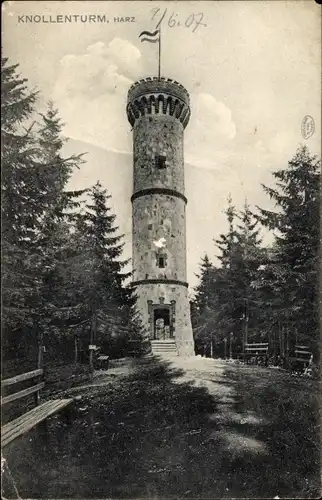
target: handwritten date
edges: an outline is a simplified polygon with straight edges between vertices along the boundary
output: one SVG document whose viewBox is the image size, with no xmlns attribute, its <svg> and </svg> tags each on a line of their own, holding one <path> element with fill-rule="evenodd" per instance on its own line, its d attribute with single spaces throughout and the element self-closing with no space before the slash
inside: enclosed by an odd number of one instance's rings
<svg viewBox="0 0 322 500">
<path fill-rule="evenodd" d="M 208 26 L 203 22 L 204 14 L 202 13 L 198 13 L 190 14 L 187 18 L 183 19 L 178 14 L 174 12 L 170 13 L 166 7 L 162 12 L 160 8 L 151 8 L 152 16 L 152 20 L 158 20 L 155 29 L 159 29 L 164 21 L 170 28 L 183 26 L 187 28 L 192 28 L 192 32 L 195 32 L 199 26 L 206 27 Z"/>
</svg>

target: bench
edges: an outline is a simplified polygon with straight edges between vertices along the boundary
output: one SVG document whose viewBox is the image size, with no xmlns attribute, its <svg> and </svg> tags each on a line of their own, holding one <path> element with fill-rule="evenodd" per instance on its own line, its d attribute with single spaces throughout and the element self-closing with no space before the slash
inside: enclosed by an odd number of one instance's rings
<svg viewBox="0 0 322 500">
<path fill-rule="evenodd" d="M 98 356 L 96 361 L 97 369 L 100 370 L 107 370 L 109 366 L 109 356 L 102 354 Z"/>
<path fill-rule="evenodd" d="M 245 344 L 245 350 L 243 355 L 246 360 L 246 362 L 252 357 L 264 356 L 267 357 L 268 355 L 268 343 L 252 343 L 250 344 Z"/>
<path fill-rule="evenodd" d="M 50 400 L 40 405 L 40 390 L 44 388 L 45 382 L 40 380 L 43 376 L 43 369 L 38 369 L 1 381 L 2 390 L 6 388 L 11 387 L 19 383 L 36 379 L 35 385 L 11 394 L 1 397 L 1 407 L 7 404 L 28 396 L 34 393 L 35 401 L 35 407 L 26 413 L 2 426 L 1 431 L 1 446 L 3 447 L 30 430 L 39 423 L 43 421 L 55 413 L 71 404 L 74 399 L 60 399 Z"/>
<path fill-rule="evenodd" d="M 313 356 L 312 352 L 308 350 L 310 348 L 307 346 L 305 346 L 295 345 L 294 355 L 289 356 L 288 360 L 289 362 L 290 368 L 296 368 L 296 365 L 301 366 L 301 368 L 306 368 L 312 360 Z"/>
</svg>

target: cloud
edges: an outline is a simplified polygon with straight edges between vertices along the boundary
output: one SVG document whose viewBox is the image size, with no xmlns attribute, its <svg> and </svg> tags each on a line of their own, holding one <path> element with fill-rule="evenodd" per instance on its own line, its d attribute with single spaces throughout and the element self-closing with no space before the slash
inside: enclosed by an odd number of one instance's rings
<svg viewBox="0 0 322 500">
<path fill-rule="evenodd" d="M 299 141 L 289 125 L 289 111 L 280 110 L 278 125 L 271 115 L 251 115 L 245 111 L 232 110 L 227 104 L 208 92 L 191 93 L 191 120 L 185 132 L 185 162 L 196 167 L 216 172 L 216 181 L 226 195 L 229 191 L 237 195 L 242 190 L 251 199 L 255 196 L 254 191 L 260 183 L 272 182 L 270 171 L 286 165 L 290 151 L 295 151 Z M 61 60 L 54 93 L 54 100 L 66 125 L 64 133 L 70 137 L 110 151 L 132 153 L 131 129 L 125 112 L 127 92 L 132 82 L 147 73 L 144 69 L 140 50 L 129 41 L 115 37 L 107 45 L 101 41 L 90 45 L 80 54 L 67 54 Z M 265 93 L 265 99 L 270 100 L 272 95 Z"/>
<path fill-rule="evenodd" d="M 83 54 L 69 54 L 63 57 L 60 62 L 60 69 L 54 89 L 54 102 L 60 111 L 62 118 L 66 125 L 64 132 L 70 137 L 107 149 L 131 152 L 130 130 L 125 113 L 126 94 L 128 89 L 135 79 L 135 74 L 140 62 L 141 56 L 140 52 L 134 45 L 127 41 L 115 37 L 108 45 L 98 42 L 89 46 Z"/>
<path fill-rule="evenodd" d="M 197 166 L 213 169 L 218 167 L 222 161 L 229 153 L 230 146 L 236 135 L 236 126 L 232 118 L 232 112 L 225 104 L 219 101 L 212 95 L 208 93 L 191 94 L 192 115 L 190 124 L 188 126 L 186 134 L 186 157 L 187 161 Z"/>
<path fill-rule="evenodd" d="M 198 121 L 199 126 L 201 125 L 203 130 L 210 134 L 215 133 L 218 140 L 230 141 L 236 136 L 236 127 L 232 119 L 232 114 L 229 108 L 224 104 L 216 100 L 212 95 L 201 93 L 194 100 L 194 106 Z"/>
<path fill-rule="evenodd" d="M 124 87 L 130 85 L 133 81 L 135 77 L 135 69 L 139 63 L 141 55 L 138 49 L 129 42 L 115 37 L 107 46 L 102 41 L 89 46 L 84 54 L 78 55 L 74 55 L 70 54 L 63 57 L 60 62 L 61 71 L 55 86 L 55 92 L 59 94 L 84 94 L 96 98 L 106 94 L 108 92 L 114 92 L 119 87 Z"/>
<path fill-rule="evenodd" d="M 133 81 L 137 76 L 139 68 L 143 63 L 141 59 L 141 53 L 138 48 L 129 42 L 125 40 L 118 38 L 114 38 L 110 43 L 107 49 L 106 53 L 107 57 L 117 65 L 119 72 L 126 76 Z"/>
<path fill-rule="evenodd" d="M 233 100 L 229 105 L 208 92 L 195 92 L 191 94 L 191 104 L 192 112 L 190 122 L 185 132 L 185 161 L 199 168 L 217 171 L 222 182 L 236 183 L 236 187 L 247 186 L 250 174 L 254 182 L 266 182 L 267 172 L 286 165 L 290 157 L 290 151 L 294 152 L 301 141 L 300 130 L 301 117 L 295 109 L 281 107 L 277 117 L 273 114 L 274 95 L 270 88 L 257 93 L 253 93 L 252 98 L 256 104 L 255 109 L 251 112 L 245 101 L 242 108 L 233 107 Z M 80 54 L 67 54 L 61 60 L 54 91 L 54 100 L 66 125 L 64 133 L 75 139 L 109 150 L 132 153 L 131 129 L 126 116 L 126 102 L 128 90 L 133 81 L 148 73 L 146 58 L 141 57 L 140 51 L 133 43 L 115 36 L 107 45 L 101 41 L 91 44 Z M 294 134 L 294 123 L 298 123 L 298 134 Z M 314 146 L 313 142 L 317 135 L 310 140 L 310 146 Z M 268 104 L 263 112 L 264 102 Z"/>
<path fill-rule="evenodd" d="M 125 111 L 127 90 L 143 71 L 141 54 L 138 48 L 129 42 L 120 38 L 115 38 L 107 45 L 100 41 L 87 47 L 83 54 L 67 54 L 60 60 L 60 69 L 54 89 L 54 100 L 61 113 L 63 120 L 66 124 L 65 133 L 71 137 L 103 148 L 131 152 L 131 134 Z M 229 108 L 209 93 L 200 93 L 191 96 L 192 108 L 192 118 L 187 130 L 186 153 L 186 159 L 194 165 L 213 169 L 217 160 L 223 156 L 227 156 L 227 144 L 233 140 L 236 134 L 236 127 L 232 119 L 232 114 Z"/>
</svg>

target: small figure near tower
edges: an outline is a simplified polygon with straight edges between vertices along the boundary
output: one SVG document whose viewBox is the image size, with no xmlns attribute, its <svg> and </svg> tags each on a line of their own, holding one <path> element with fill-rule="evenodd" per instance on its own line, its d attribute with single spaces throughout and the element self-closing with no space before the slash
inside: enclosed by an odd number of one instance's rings
<svg viewBox="0 0 322 500">
<path fill-rule="evenodd" d="M 160 352 L 160 347 L 169 351 L 173 348 L 179 355 L 186 356 L 194 355 L 194 347 L 186 278 L 186 206 L 187 200 L 184 194 L 184 157 L 183 146 L 184 130 L 190 118 L 190 102 L 189 95 L 185 88 L 177 82 L 166 78 L 147 78 L 134 83 L 128 91 L 127 116 L 133 130 L 133 147 L 134 159 L 132 207 L 133 237 L 133 285 L 137 286 L 138 306 L 144 325 L 150 333 L 153 352 Z"/>
</svg>

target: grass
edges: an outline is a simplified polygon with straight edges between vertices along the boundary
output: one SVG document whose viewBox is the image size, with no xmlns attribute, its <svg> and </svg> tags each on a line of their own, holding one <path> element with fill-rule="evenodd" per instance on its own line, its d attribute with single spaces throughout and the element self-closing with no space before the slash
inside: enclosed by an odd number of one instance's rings
<svg viewBox="0 0 322 500">
<path fill-rule="evenodd" d="M 318 400 L 319 389 L 318 382 L 297 377 L 281 371 L 262 368 L 253 368 L 241 366 L 238 370 L 230 368 L 225 371 L 226 380 L 234 385 L 236 394 L 234 404 L 235 411 L 244 414 L 256 415 L 255 423 L 247 423 L 242 426 L 242 431 L 264 443 L 269 454 L 265 471 L 260 466 L 260 461 L 254 466 L 251 462 L 248 484 L 251 485 L 255 470 L 259 466 L 258 472 L 265 474 L 261 478 L 261 489 L 257 488 L 259 495 L 275 491 L 281 497 L 302 498 L 319 497 L 320 487 L 320 437 L 319 426 L 320 420 Z"/>
<path fill-rule="evenodd" d="M 76 402 L 73 421 L 69 426 L 58 414 L 50 420 L 46 432 L 40 426 L 5 449 L 5 456 L 21 498 L 140 498 L 149 499 L 184 498 L 270 498 L 318 498 L 320 490 L 320 472 L 318 430 L 319 415 L 317 403 L 318 385 L 316 381 L 295 378 L 284 372 L 257 367 L 232 366 L 205 360 L 177 363 L 146 358 L 134 362 L 131 370 L 117 372 L 112 370 L 94 382 L 93 387 L 73 388 L 72 393 L 81 397 Z M 8 480 L 6 497 L 15 498 Z"/>
</svg>

